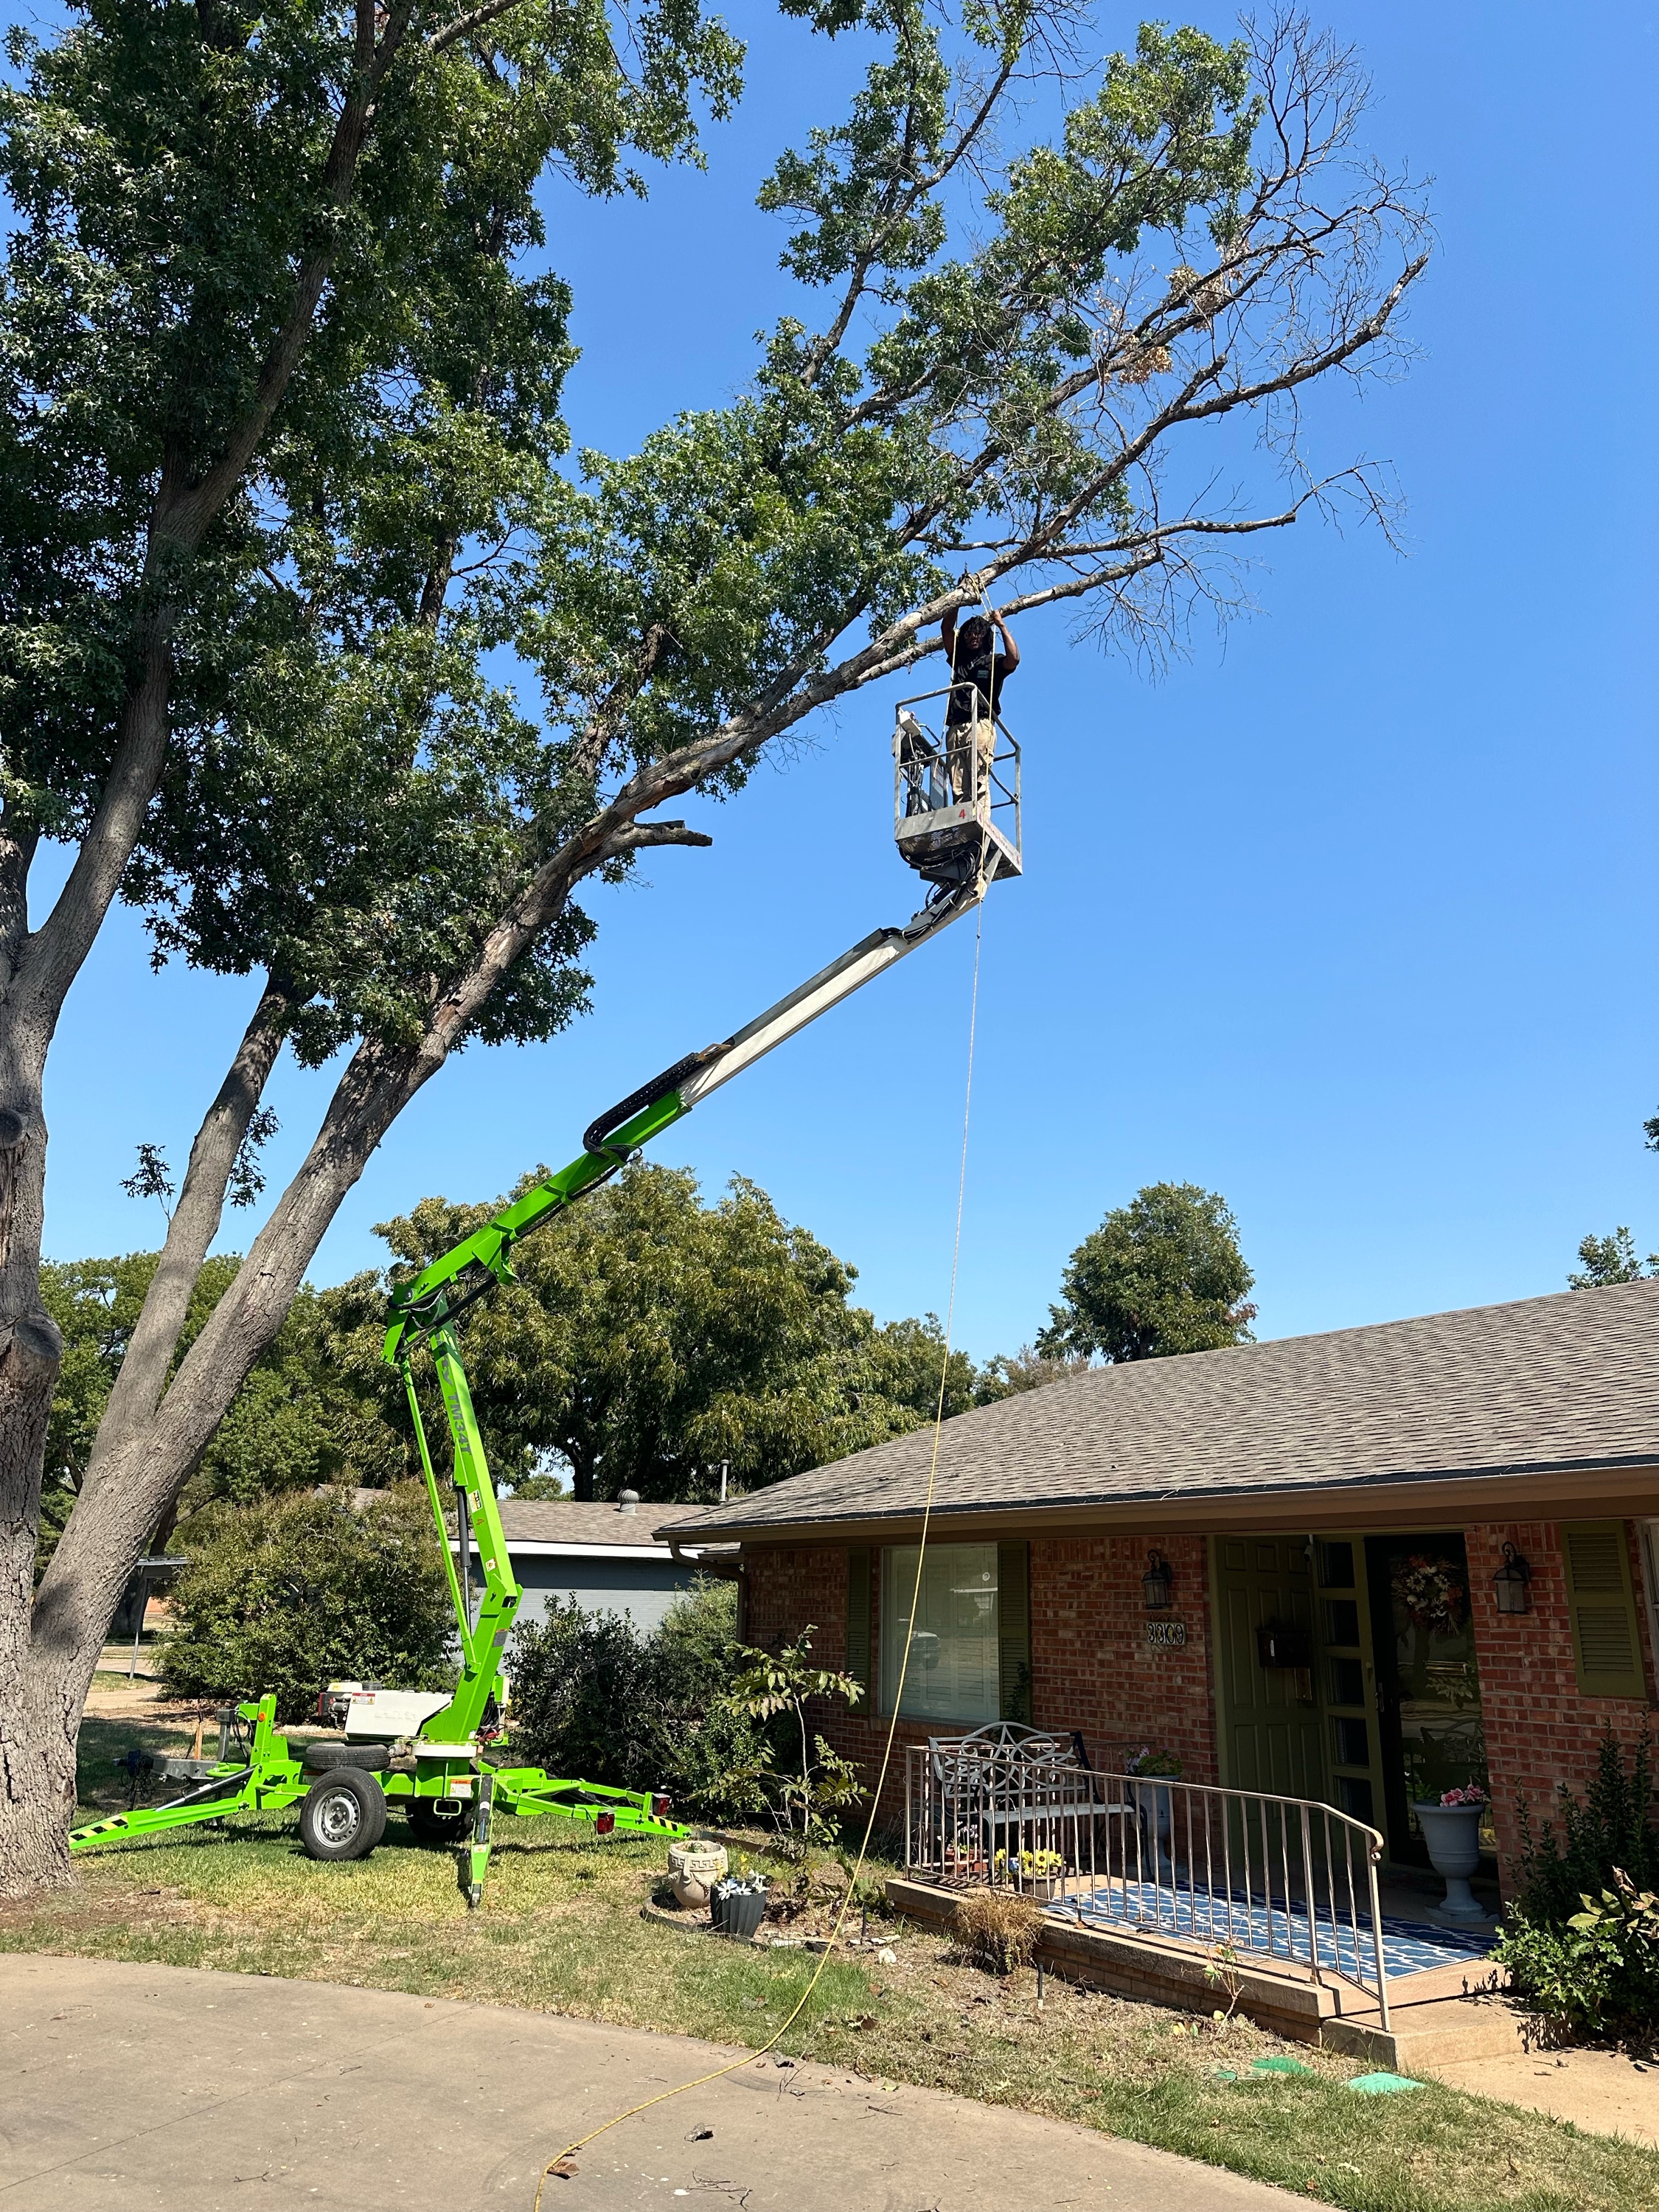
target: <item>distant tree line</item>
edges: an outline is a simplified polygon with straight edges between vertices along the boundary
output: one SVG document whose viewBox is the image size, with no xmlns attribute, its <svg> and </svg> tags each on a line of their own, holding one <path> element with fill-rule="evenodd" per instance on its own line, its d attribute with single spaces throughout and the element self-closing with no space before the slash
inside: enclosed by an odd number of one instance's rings
<svg viewBox="0 0 1659 2212">
<path fill-rule="evenodd" d="M 1049 1322 L 1031 1345 L 980 1364 L 945 1344 L 935 1315 L 880 1322 L 853 1297 L 858 1272 L 805 1228 L 785 1222 L 763 1190 L 739 1177 L 711 1205 L 687 1170 L 639 1163 L 519 1249 L 515 1280 L 471 1308 L 459 1324 L 474 1398 L 497 1480 L 520 1495 L 609 1498 L 630 1487 L 652 1502 L 713 1498 L 722 1462 L 735 1490 L 773 1482 L 920 1427 L 944 1415 L 1075 1376 L 1092 1364 L 1206 1349 L 1248 1339 L 1252 1279 L 1225 1202 L 1191 1184 L 1155 1184 L 1108 1216 L 1071 1256 Z M 400 1382 L 380 1358 L 387 1285 L 462 1239 L 500 1204 L 460 1206 L 434 1197 L 379 1229 L 394 1255 L 392 1270 L 300 1293 L 281 1332 L 251 1372 L 155 1541 L 165 1545 L 210 1507 L 342 1486 L 377 1490 L 419 1474 Z M 65 1353 L 47 1440 L 45 1557 L 84 1479 L 95 1434 L 157 1264 L 155 1253 L 45 1265 L 41 1300 L 64 1334 Z M 237 1273 L 239 1261 L 212 1258 L 201 1271 L 180 1345 L 182 1358 Z M 428 1375 L 427 1418 L 441 1437 L 443 1413 Z"/>
</svg>

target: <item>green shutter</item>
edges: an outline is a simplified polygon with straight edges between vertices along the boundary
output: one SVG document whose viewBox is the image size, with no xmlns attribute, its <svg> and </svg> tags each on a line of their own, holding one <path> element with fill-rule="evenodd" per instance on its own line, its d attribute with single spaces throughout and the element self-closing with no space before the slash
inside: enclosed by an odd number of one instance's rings
<svg viewBox="0 0 1659 2212">
<path fill-rule="evenodd" d="M 867 1696 L 872 1688 L 872 1553 L 868 1547 L 850 1547 L 848 1552 L 848 1589 L 846 1622 L 846 1671 L 864 1687 Z"/>
<path fill-rule="evenodd" d="M 1637 1615 L 1632 1585 L 1624 1522 L 1565 1525 L 1562 1538 L 1578 1689 L 1583 1695 L 1642 1699 L 1645 1694 Z"/>
<path fill-rule="evenodd" d="M 1024 1541 L 998 1544 L 998 1590 L 1000 1718 L 1029 1723 L 1031 1719 L 1031 1683 L 1029 1586 L 1029 1546 Z"/>
</svg>

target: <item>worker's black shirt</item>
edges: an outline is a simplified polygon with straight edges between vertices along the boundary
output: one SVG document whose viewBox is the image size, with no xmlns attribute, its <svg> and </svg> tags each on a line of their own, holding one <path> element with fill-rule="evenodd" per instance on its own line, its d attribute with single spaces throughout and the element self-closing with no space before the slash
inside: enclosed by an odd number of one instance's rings
<svg viewBox="0 0 1659 2212">
<path fill-rule="evenodd" d="M 983 702 L 988 700 L 991 714 L 999 712 L 1001 685 L 1012 667 L 1006 653 L 988 652 L 971 659 L 957 654 L 945 722 L 951 726 L 979 720 L 987 710 Z"/>
</svg>

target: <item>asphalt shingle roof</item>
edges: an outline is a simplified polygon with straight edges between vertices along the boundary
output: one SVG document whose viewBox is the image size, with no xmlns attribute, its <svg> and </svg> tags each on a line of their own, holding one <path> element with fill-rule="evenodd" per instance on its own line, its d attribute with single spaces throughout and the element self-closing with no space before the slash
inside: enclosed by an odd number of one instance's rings
<svg viewBox="0 0 1659 2212">
<path fill-rule="evenodd" d="M 530 1500 L 502 1498 L 498 1507 L 509 1548 L 517 1542 L 626 1545 L 650 1547 L 659 1540 L 655 1533 L 699 1516 L 702 1509 L 695 1505 L 641 1504 L 632 1514 L 622 1512 L 614 1503 L 562 1499 Z"/>
<path fill-rule="evenodd" d="M 1040 1507 L 1096 1506 L 1436 1479 L 1659 1463 L 1659 1281 L 1644 1281 L 1212 1352 L 1103 1368 L 951 1419 L 941 1431 L 935 1514 Z M 703 1538 L 764 1535 L 784 1527 L 917 1516 L 924 1502 L 933 1438 L 931 1427 L 704 1511 L 677 1533 Z"/>
</svg>

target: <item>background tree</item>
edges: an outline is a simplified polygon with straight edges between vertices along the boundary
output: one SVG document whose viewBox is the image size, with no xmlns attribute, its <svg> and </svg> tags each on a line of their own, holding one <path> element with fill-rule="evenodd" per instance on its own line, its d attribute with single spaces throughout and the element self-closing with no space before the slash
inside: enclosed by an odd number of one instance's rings
<svg viewBox="0 0 1659 2212">
<path fill-rule="evenodd" d="M 1117 1362 L 1209 1350 L 1251 1340 L 1249 1325 L 1257 1309 L 1246 1301 L 1255 1279 L 1238 1247 L 1236 1220 L 1221 1196 L 1191 1184 L 1162 1183 L 1143 1188 L 1127 1206 L 1114 1210 L 1073 1255 L 1062 1278 L 1061 1304 L 1051 1309 L 1051 1323 L 1038 1337 L 1038 1351 L 1051 1358 L 1096 1354 Z"/>
<path fill-rule="evenodd" d="M 443 1687 L 453 1679 L 453 1614 L 425 1487 L 404 1483 L 356 1506 L 346 1492 L 267 1498 L 244 1507 L 220 1505 L 198 1521 L 189 1560 L 171 1593 L 171 1625 L 158 1652 L 162 1675 L 174 1695 L 244 1701 L 274 1692 L 279 1721 L 300 1721 L 313 1710 L 318 1690 L 331 1678 L 384 1680 L 405 1687 Z"/>
<path fill-rule="evenodd" d="M 990 1403 L 1005 1397 L 1070 1379 L 1088 1371 L 1092 1363 L 1090 1352 L 1042 1352 L 1027 1344 L 1012 1355 L 997 1355 L 988 1361 L 975 1385 L 975 1401 L 979 1404 Z"/>
<path fill-rule="evenodd" d="M 1659 1274 L 1659 1254 L 1649 1254 L 1644 1266 L 1635 1252 L 1632 1234 L 1627 1226 L 1618 1226 L 1607 1237 L 1588 1234 L 1577 1249 L 1582 1272 L 1568 1273 L 1568 1285 L 1577 1291 L 1629 1282 Z"/>
<path fill-rule="evenodd" d="M 934 1418 L 944 1344 L 934 1317 L 879 1326 L 848 1298 L 857 1273 L 804 1229 L 784 1223 L 763 1190 L 739 1178 L 714 1206 L 704 1206 L 691 1173 L 639 1162 L 519 1248 L 514 1281 L 467 1310 L 459 1326 L 474 1401 L 497 1474 L 514 1484 L 551 1455 L 568 1468 L 576 1498 L 614 1498 L 624 1486 L 663 1501 L 712 1496 L 713 1468 L 724 1460 L 738 1489 L 769 1482 L 905 1432 Z M 380 1230 L 410 1271 L 465 1237 L 504 1201 L 465 1208 L 432 1199 Z M 389 1426 L 404 1429 L 400 1386 L 380 1358 L 385 1304 L 377 1296 L 340 1349 L 340 1369 L 356 1387 L 380 1395 Z M 959 1352 L 951 1358 L 946 1411 L 954 1413 L 974 1402 L 974 1364 Z M 442 1409 L 432 1390 L 430 1415 L 443 1432 Z"/>
<path fill-rule="evenodd" d="M 192 714 L 204 741 L 161 794 L 138 881 L 178 950 L 244 973 L 253 958 L 236 918 L 264 911 L 234 879 L 263 817 L 247 765 L 302 685 L 272 679 L 287 655 L 311 684 L 314 572 L 329 582 L 325 696 L 393 729 L 410 762 L 424 762 L 461 696 L 464 748 L 520 748 L 456 778 L 478 801 L 455 816 L 487 867 L 434 866 L 435 896 L 387 908 L 378 890 L 330 903 L 383 833 L 376 818 L 324 843 L 318 895 L 333 928 L 300 931 L 301 975 L 278 963 L 185 1173 L 158 1279 L 173 1285 L 140 1358 L 137 1331 L 88 1478 L 40 1591 L 9 1757 L 23 1778 L 0 1804 L 0 1880 L 15 1887 L 66 1875 L 59 1820 L 72 1776 L 72 1720 L 131 1561 L 187 1480 L 244 1377 L 277 1331 L 327 1224 L 397 1115 L 459 1045 L 550 1030 L 581 1002 L 580 885 L 652 845 L 708 842 L 653 814 L 683 792 L 736 789 L 761 751 L 819 708 L 937 650 L 937 621 L 994 590 L 1007 611 L 1085 599 L 1104 633 L 1156 648 L 1194 602 L 1232 603 L 1228 547 L 1348 489 L 1381 514 L 1380 486 L 1363 468 L 1313 469 L 1297 444 L 1305 388 L 1397 361 L 1389 328 L 1424 260 L 1411 191 L 1350 154 L 1364 87 L 1344 52 L 1286 20 L 1251 44 L 1150 28 L 1090 82 L 1066 80 L 1056 141 L 1001 160 L 996 129 L 1071 21 L 1023 8 L 944 25 L 902 3 L 870 18 L 886 42 L 847 121 L 781 161 L 763 198 L 797 219 L 787 265 L 831 295 L 816 333 L 792 318 L 775 330 L 750 390 L 728 408 L 682 419 L 625 462 L 587 454 L 578 482 L 552 466 L 546 434 L 512 442 L 489 496 L 442 490 L 458 422 L 497 448 L 506 432 L 476 392 L 500 340 L 477 303 L 498 302 L 547 421 L 548 347 L 530 329 L 554 304 L 522 299 L 507 274 L 524 225 L 541 117 L 550 65 L 518 59 L 528 4 L 496 18 L 480 66 L 438 49 L 480 169 L 426 214 L 438 303 L 395 326 L 423 333 L 414 374 L 333 391 L 315 424 L 297 417 L 277 565 L 263 539 L 239 554 L 208 613 Z M 276 1048 L 313 1001 L 353 1050 L 311 1149 L 196 1343 L 174 1368 L 171 1329 Z M 456 547 L 495 518 L 522 520 L 534 549 L 471 590 L 466 620 L 505 632 L 542 675 L 546 729 L 538 736 L 466 679 L 434 686 L 413 649 L 429 581 L 453 580 Z M 1217 495 L 1216 430 L 1232 416 L 1244 430 L 1237 460 L 1284 473 L 1259 506 Z M 410 439 L 442 497 L 400 501 L 402 440 Z M 646 52 L 682 91 L 686 59 L 668 24 Z M 466 319 L 458 364 L 434 342 L 441 307 Z M 31 1511 L 8 1524 L 32 1553 Z M 350 988 L 332 994 L 331 950 Z"/>
</svg>

